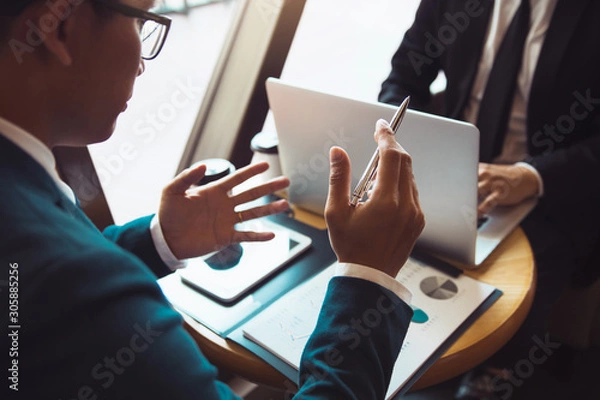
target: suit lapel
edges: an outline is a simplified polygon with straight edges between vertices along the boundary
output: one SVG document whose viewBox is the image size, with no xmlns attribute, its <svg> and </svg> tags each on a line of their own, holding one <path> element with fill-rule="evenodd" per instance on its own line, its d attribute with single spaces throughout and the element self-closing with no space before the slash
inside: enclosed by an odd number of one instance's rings
<svg viewBox="0 0 600 400">
<path fill-rule="evenodd" d="M 93 224 L 78 205 L 73 204 L 71 200 L 67 198 L 64 194 L 60 193 L 58 201 L 55 204 L 73 217 L 86 225 L 92 229 L 98 231 L 97 227 Z"/>
<path fill-rule="evenodd" d="M 528 130 L 532 126 L 532 122 L 538 120 L 543 115 L 548 102 L 552 101 L 551 94 L 553 88 L 565 54 L 574 33 L 590 0 L 580 0 L 576 1 L 564 0 L 559 0 L 554 11 L 539 57 L 533 79 L 530 92 L 528 115 Z"/>
<path fill-rule="evenodd" d="M 0 166 L 4 173 L 10 173 L 17 176 L 16 182 L 27 182 L 43 195 L 47 200 L 61 209 L 75 219 L 81 222 L 96 231 L 99 231 L 87 217 L 79 207 L 78 207 L 60 191 L 45 169 L 40 165 L 19 147 L 9 140 L 0 134 Z"/>
</svg>

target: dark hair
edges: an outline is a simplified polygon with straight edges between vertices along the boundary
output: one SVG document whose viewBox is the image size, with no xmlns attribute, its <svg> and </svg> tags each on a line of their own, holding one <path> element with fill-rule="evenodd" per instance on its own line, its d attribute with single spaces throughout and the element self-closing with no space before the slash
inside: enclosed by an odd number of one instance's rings
<svg viewBox="0 0 600 400">
<path fill-rule="evenodd" d="M 13 17 L 17 16 L 26 9 L 29 5 L 38 0 L 4 0 L 0 5 L 0 18 L 4 19 L 4 17 Z M 3 23 L 0 27 L 4 27 Z"/>
<path fill-rule="evenodd" d="M 11 25 L 14 19 L 24 11 L 30 5 L 40 0 L 1 0 L 0 7 L 0 40 L 4 40 Z M 96 13 L 103 18 L 107 18 L 112 15 L 112 12 L 102 4 L 98 2 L 92 1 L 92 5 Z M 119 0 L 115 0 L 116 3 Z"/>
<path fill-rule="evenodd" d="M 92 6 L 96 14 L 101 17 L 105 19 L 107 19 L 115 15 L 115 12 L 100 2 L 92 1 Z M 116 3 L 119 1 L 117 0 L 113 1 Z"/>
<path fill-rule="evenodd" d="M 3 40 L 12 22 L 13 17 L 0 16 L 0 40 L 4 41 Z M 2 43 L 3 48 L 4 47 L 4 43 Z"/>
<path fill-rule="evenodd" d="M 4 39 L 13 21 L 15 17 L 22 13 L 28 6 L 38 0 L 2 0 L 2 3 L 0 3 L 0 39 Z"/>
</svg>

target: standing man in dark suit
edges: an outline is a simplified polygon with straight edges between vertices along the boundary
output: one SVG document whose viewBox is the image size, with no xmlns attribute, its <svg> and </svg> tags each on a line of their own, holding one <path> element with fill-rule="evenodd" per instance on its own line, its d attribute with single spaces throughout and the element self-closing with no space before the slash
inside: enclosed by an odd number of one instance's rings
<svg viewBox="0 0 600 400">
<path fill-rule="evenodd" d="M 480 215 L 499 205 L 511 205 L 534 196 L 540 197 L 538 206 L 521 224 L 533 248 L 538 274 L 537 290 L 531 313 L 509 347 L 518 351 L 500 353 L 512 357 L 497 358 L 496 363 L 512 369 L 533 345 L 532 338 L 548 335 L 544 326 L 553 304 L 565 284 L 571 279 L 582 285 L 591 282 L 600 274 L 598 254 L 593 252 L 600 241 L 600 187 L 597 182 L 600 171 L 600 27 L 600 3 L 592 0 L 449 0 L 422 0 L 412 25 L 392 59 L 392 72 L 383 83 L 379 97 L 380 101 L 399 104 L 405 96 L 411 95 L 411 107 L 475 123 L 481 130 L 479 181 Z M 447 85 L 442 97 L 432 95 L 430 85 L 441 71 L 445 74 Z M 510 61 L 500 55 L 512 53 L 520 57 L 512 81 L 498 82 L 510 75 L 505 70 Z M 513 35 L 518 16 L 525 22 L 521 41 Z M 506 89 L 508 102 L 497 104 Z"/>
<path fill-rule="evenodd" d="M 289 180 L 280 177 L 243 193 L 230 195 L 232 188 L 267 169 L 267 163 L 252 165 L 207 186 L 193 187 L 205 174 L 205 165 L 182 171 L 163 191 L 158 214 L 99 232 L 77 206 L 72 190 L 59 179 L 51 149 L 55 146 L 83 146 L 110 138 L 118 115 L 125 110 L 135 79 L 144 71 L 144 62 L 157 56 L 165 40 L 171 20 L 149 12 L 153 0 L 4 0 L 0 5 L 0 221 L 0 260 L 10 289 L 1 301 L 11 309 L 2 313 L 2 328 L 11 326 L 8 334 L 3 333 L 2 351 L 9 354 L 3 389 L 21 399 L 225 399 L 236 398 L 226 385 L 216 380 L 216 371 L 183 328 L 181 317 L 170 307 L 155 280 L 184 265 L 183 259 L 196 257 L 235 242 L 270 240 L 272 233 L 237 231 L 237 222 L 283 211 L 289 207 L 284 200 L 240 212 L 234 207 L 286 187 Z M 384 396 L 411 317 L 410 294 L 395 278 L 424 226 L 408 154 L 399 146 L 386 122 L 379 121 L 375 136 L 381 156 L 380 171 L 371 197 L 354 208 L 349 205 L 350 167 L 348 155 L 338 147 L 331 150 L 331 182 L 326 214 L 332 244 L 341 265 L 331 281 L 317 326 L 307 345 L 301 362 L 299 398 L 345 398 L 380 399 Z M 340 334 L 365 315 L 377 311 L 381 322 L 368 330 L 361 329 L 361 342 L 347 343 Z"/>
</svg>

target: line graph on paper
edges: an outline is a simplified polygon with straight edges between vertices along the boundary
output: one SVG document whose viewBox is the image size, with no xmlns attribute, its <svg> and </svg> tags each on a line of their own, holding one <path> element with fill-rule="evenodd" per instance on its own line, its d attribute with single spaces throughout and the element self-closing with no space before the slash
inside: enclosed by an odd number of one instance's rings
<svg viewBox="0 0 600 400">
<path fill-rule="evenodd" d="M 317 322 L 319 312 L 325 296 L 327 284 L 334 272 L 335 264 L 326 269 L 318 275 L 303 284 L 302 290 L 295 290 L 287 294 L 278 301 L 281 305 L 276 313 L 261 321 L 251 321 L 243 328 L 243 334 L 249 339 L 254 341 L 272 352 L 296 369 L 299 364 L 302 352 Z M 285 348 L 285 352 L 276 350 Z"/>
</svg>

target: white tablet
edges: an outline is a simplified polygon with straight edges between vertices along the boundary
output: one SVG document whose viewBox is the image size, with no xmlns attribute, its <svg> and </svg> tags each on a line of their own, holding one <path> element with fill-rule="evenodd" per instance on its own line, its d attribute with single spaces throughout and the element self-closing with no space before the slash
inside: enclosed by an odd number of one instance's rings
<svg viewBox="0 0 600 400">
<path fill-rule="evenodd" d="M 177 271 L 183 282 L 206 294 L 226 303 L 234 302 L 272 274 L 283 267 L 295 257 L 310 247 L 311 243 L 310 237 L 265 219 L 259 219 L 238 224 L 237 229 L 241 231 L 269 231 L 275 233 L 275 238 L 267 242 L 247 242 L 230 246 L 217 252 L 211 253 L 202 257 L 189 260 L 187 267 Z"/>
</svg>

